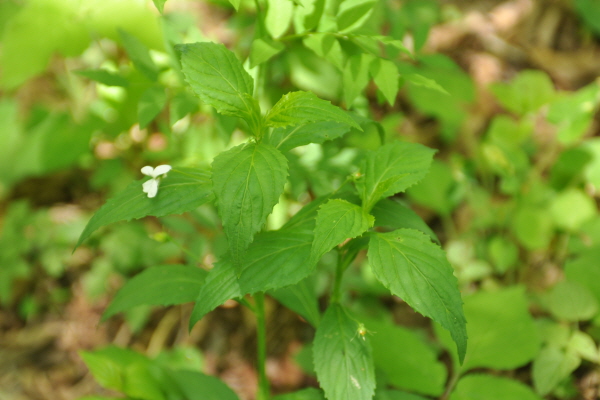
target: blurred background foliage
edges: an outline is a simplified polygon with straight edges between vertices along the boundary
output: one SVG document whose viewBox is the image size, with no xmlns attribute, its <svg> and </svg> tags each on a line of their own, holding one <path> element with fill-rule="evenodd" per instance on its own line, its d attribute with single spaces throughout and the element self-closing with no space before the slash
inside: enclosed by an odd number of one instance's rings
<svg viewBox="0 0 600 400">
<path fill-rule="evenodd" d="M 103 202 L 140 176 L 139 169 L 147 164 L 207 165 L 217 153 L 245 139 L 243 123 L 200 104 L 185 86 L 172 47 L 176 43 L 211 40 L 233 49 L 265 90 L 258 96 L 265 107 L 292 89 L 307 90 L 381 123 L 385 137 L 419 142 L 439 150 L 428 177 L 397 200 L 413 207 L 429 224 L 447 252 L 462 288 L 470 340 L 465 364 L 457 366 L 447 335 L 395 298 L 387 297 L 360 257 L 345 283 L 351 306 L 365 321 L 382 381 L 378 386 L 398 389 L 377 393 L 380 399 L 471 398 L 558 399 L 597 398 L 600 379 L 598 343 L 600 339 L 600 217 L 597 210 L 600 185 L 599 105 L 600 101 L 600 3 L 594 0 L 530 1 L 445 0 L 353 1 L 365 13 L 348 17 L 340 28 L 347 36 L 300 35 L 307 30 L 327 26 L 327 19 L 315 20 L 315 8 L 336 2 L 274 0 L 242 1 L 237 13 L 227 1 L 156 0 L 162 15 L 149 0 L 0 0 L 0 360 L 0 399 L 68 399 L 113 393 L 102 388 L 117 389 L 134 398 L 151 398 L 158 389 L 129 393 L 102 377 L 103 362 L 138 363 L 203 370 L 222 378 L 244 399 L 254 393 L 253 322 L 239 304 L 225 304 L 187 333 L 188 306 L 158 309 L 143 306 L 100 324 L 100 315 L 123 281 L 148 267 L 174 263 L 209 266 L 226 246 L 214 208 L 206 205 L 186 215 L 133 221 L 104 228 L 72 254 L 73 246 L 90 216 Z M 321 145 L 308 145 L 290 153 L 290 184 L 267 224 L 277 229 L 307 201 L 340 185 L 361 153 L 379 144 L 381 131 L 367 123 L 364 134 L 356 131 Z M 275 392 L 292 390 L 315 383 L 306 340 L 314 333 L 310 326 L 285 309 L 285 298 L 269 302 L 270 372 Z M 399 81 L 365 68 L 365 56 L 374 46 L 400 73 Z M 313 285 L 318 295 L 330 284 L 327 255 Z M 384 34 L 399 43 L 369 43 L 361 35 Z M 265 21 L 256 21 L 256 4 L 267 9 Z M 253 40 L 256 29 L 265 30 L 269 40 Z M 452 394 L 444 392 L 449 380 L 457 386 Z M 91 351 L 111 343 L 131 350 L 110 347 Z M 260 77 L 254 66 L 264 63 Z"/>
</svg>

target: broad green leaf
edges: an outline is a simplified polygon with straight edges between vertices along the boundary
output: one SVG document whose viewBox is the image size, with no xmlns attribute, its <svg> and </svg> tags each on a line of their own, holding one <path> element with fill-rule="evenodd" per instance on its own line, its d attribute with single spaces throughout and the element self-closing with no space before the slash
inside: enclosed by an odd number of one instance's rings
<svg viewBox="0 0 600 400">
<path fill-rule="evenodd" d="M 419 334 L 409 329 L 373 319 L 363 321 L 366 326 L 369 339 L 372 347 L 374 363 L 377 370 L 383 372 L 387 379 L 387 383 L 395 387 L 409 391 L 434 396 L 442 395 L 447 376 L 446 368 L 438 359 L 438 354 L 424 340 Z"/>
<path fill-rule="evenodd" d="M 151 87 L 142 93 L 138 106 L 138 120 L 141 129 L 146 128 L 149 123 L 160 113 L 166 103 L 167 99 L 165 91 L 163 87 Z"/>
<path fill-rule="evenodd" d="M 299 314 L 315 327 L 317 327 L 320 319 L 320 316 L 318 300 L 314 287 L 314 282 L 309 278 L 307 278 L 294 285 L 289 286 L 276 290 L 271 291 L 268 293 L 283 305 Z"/>
<path fill-rule="evenodd" d="M 384 199 L 377 203 L 373 209 L 371 214 L 375 217 L 375 226 L 383 227 L 395 230 L 402 228 L 416 229 L 430 236 L 432 240 L 439 243 L 439 240 L 436 235 L 420 216 L 407 206 L 397 201 L 390 199 Z"/>
<path fill-rule="evenodd" d="M 357 237 L 373 226 L 374 218 L 359 207 L 344 200 L 336 199 L 329 201 L 325 204 L 321 206 L 318 212 L 311 251 L 311 264 L 317 262 L 322 256 L 333 248 L 347 239 Z"/>
<path fill-rule="evenodd" d="M 253 68 L 258 65 L 270 59 L 285 49 L 285 46 L 281 43 L 270 39 L 265 37 L 256 39 L 252 42 L 250 54 L 250 68 Z"/>
<path fill-rule="evenodd" d="M 467 331 L 469 340 L 468 350 L 460 371 L 483 367 L 487 368 L 511 370 L 523 366 L 532 360 L 538 353 L 540 346 L 540 338 L 535 324 L 529 312 L 529 303 L 525 295 L 524 288 L 517 286 L 494 292 L 480 292 L 465 298 L 464 311 L 467 322 Z M 452 344 L 449 340 L 445 340 L 446 332 L 436 328 L 437 334 L 449 350 Z M 451 351 L 452 356 L 456 358 L 456 353 Z"/>
<path fill-rule="evenodd" d="M 122 42 L 130 58 L 136 69 L 146 76 L 150 81 L 157 81 L 159 72 L 157 67 L 151 57 L 148 49 L 139 39 L 125 31 L 120 29 L 119 34 Z"/>
<path fill-rule="evenodd" d="M 567 344 L 567 351 L 571 351 L 583 359 L 597 364 L 600 360 L 600 355 L 598 347 L 594 340 L 591 336 L 584 332 L 577 330 L 576 329 L 571 336 Z"/>
<path fill-rule="evenodd" d="M 110 346 L 105 348 L 91 352 L 81 352 L 80 355 L 96 380 L 103 386 L 107 388 L 116 390 L 134 398 L 138 398 L 150 400 L 165 400 L 160 381 L 153 375 L 152 366 L 149 360 L 142 355 L 131 350 L 119 348 L 114 346 Z"/>
<path fill-rule="evenodd" d="M 554 389 L 558 384 L 572 373 L 581 363 L 581 359 L 572 351 L 566 351 L 554 346 L 545 346 L 539 353 L 533 362 L 532 371 L 533 382 L 536 392 L 542 396 L 546 395 Z"/>
<path fill-rule="evenodd" d="M 285 127 L 289 125 L 304 125 L 312 122 L 325 121 L 330 121 L 344 123 L 361 130 L 363 129 L 347 114 L 339 108 L 309 92 L 298 91 L 288 93 L 281 98 L 268 113 L 266 117 L 266 122 L 267 126 L 276 127 Z"/>
<path fill-rule="evenodd" d="M 265 26 L 267 31 L 273 38 L 277 38 L 283 35 L 288 29 L 292 20 L 294 6 L 291 0 L 268 0 L 267 9 L 265 19 Z"/>
<path fill-rule="evenodd" d="M 203 316 L 228 300 L 241 297 L 242 295 L 234 266 L 229 260 L 223 259 L 214 264 L 213 268 L 209 273 L 204 284 L 201 288 L 196 300 L 189 322 L 190 330 Z"/>
<path fill-rule="evenodd" d="M 435 151 L 419 144 L 400 142 L 394 142 L 385 145 L 374 151 L 369 152 L 366 156 L 361 167 L 361 171 L 364 176 L 357 183 L 357 188 L 363 203 L 363 208 L 368 211 L 381 199 L 403 191 L 421 180 L 427 173 Z"/>
<path fill-rule="evenodd" d="M 107 319 L 113 315 L 140 305 L 172 305 L 195 301 L 205 279 L 207 272 L 201 269 L 190 266 L 180 265 L 167 265 L 148 268 L 128 281 L 117 293 L 103 315 L 103 319 Z"/>
<path fill-rule="evenodd" d="M 533 250 L 546 249 L 552 239 L 554 232 L 553 220 L 549 217 L 547 209 L 525 204 L 518 207 L 510 223 L 512 231 L 521 244 L 528 250 Z"/>
<path fill-rule="evenodd" d="M 339 32 L 345 33 L 350 32 L 359 28 L 363 25 L 370 16 L 373 10 L 376 0 L 346 0 L 340 5 L 337 16 L 336 18 Z"/>
<path fill-rule="evenodd" d="M 273 397 L 273 400 L 326 400 L 324 395 L 322 391 L 318 389 L 314 388 L 306 388 L 296 392 L 284 394 Z"/>
<path fill-rule="evenodd" d="M 182 70 L 189 84 L 202 101 L 212 106 L 220 113 L 240 117 L 246 121 L 255 135 L 260 132 L 261 120 L 260 109 L 256 100 L 252 97 L 253 89 L 253 80 L 243 67 L 235 55 L 222 44 L 206 43 L 181 44 L 175 46 L 181 57 Z"/>
<path fill-rule="evenodd" d="M 541 296 L 542 302 L 557 319 L 572 322 L 591 319 L 598 313 L 598 302 L 591 292 L 586 287 L 575 282 L 565 281 L 561 281 Z"/>
<path fill-rule="evenodd" d="M 600 303 L 600 268 L 598 268 L 598 260 L 600 260 L 600 247 L 595 246 L 590 248 L 581 254 L 575 259 L 567 262 L 564 267 L 566 279 L 569 281 L 577 283 L 587 288 L 594 296 L 597 302 Z"/>
<path fill-rule="evenodd" d="M 282 152 L 286 152 L 293 148 L 311 143 L 322 143 L 326 141 L 335 139 L 344 135 L 351 129 L 349 125 L 345 123 L 326 121 L 322 121 L 299 126 L 290 126 L 283 128 L 275 128 L 268 137 L 268 142 Z"/>
<path fill-rule="evenodd" d="M 416 86 L 434 90 L 435 91 L 446 95 L 450 95 L 446 90 L 435 81 L 429 78 L 427 78 L 419 74 L 413 73 L 408 73 L 406 74 L 402 74 L 402 78 L 412 84 Z"/>
<path fill-rule="evenodd" d="M 370 65 L 370 73 L 375 83 L 383 94 L 390 105 L 394 105 L 399 88 L 399 73 L 395 64 L 391 61 L 381 58 L 375 58 Z"/>
<path fill-rule="evenodd" d="M 303 40 L 303 44 L 318 55 L 328 61 L 341 71 L 343 69 L 345 62 L 345 56 L 338 40 L 335 36 L 330 33 L 323 33 L 317 32 L 306 36 Z"/>
<path fill-rule="evenodd" d="M 219 379 L 215 377 L 206 375 L 196 371 L 182 370 L 173 371 L 169 370 L 167 375 L 174 381 L 185 397 L 186 400 L 239 400 L 239 398 L 232 389 Z"/>
<path fill-rule="evenodd" d="M 153 2 L 155 6 L 161 14 L 162 14 L 164 10 L 164 6 L 167 0 L 153 0 Z"/>
<path fill-rule="evenodd" d="M 248 249 L 242 263 L 242 271 L 240 277 L 240 287 L 243 294 L 249 293 L 264 292 L 270 289 L 274 289 L 298 283 L 313 271 L 314 263 L 308 261 L 310 257 L 310 252 L 313 236 L 311 230 L 279 230 L 281 231 L 262 232 L 256 236 L 254 241 Z"/>
<path fill-rule="evenodd" d="M 178 214 L 195 209 L 201 205 L 212 201 L 214 197 L 208 173 L 202 169 L 194 168 L 179 167 L 171 170 L 165 178 L 160 181 L 158 192 L 155 198 L 149 198 L 142 190 L 142 180 L 136 181 L 130 184 L 125 190 L 109 200 L 95 213 L 86 226 L 75 247 L 76 248 L 93 232 L 102 226 L 123 220 L 138 219 L 149 215 L 158 217 L 173 214 Z"/>
<path fill-rule="evenodd" d="M 597 207 L 595 201 L 581 190 L 571 187 L 558 194 L 553 200 L 549 210 L 552 218 L 556 227 L 563 229 L 571 233 L 576 233 L 583 224 L 592 218 L 597 214 Z"/>
<path fill-rule="evenodd" d="M 371 351 L 368 340 L 363 340 L 358 333 L 359 325 L 340 304 L 334 303 L 329 306 L 318 327 L 315 335 L 313 351 L 313 357 L 315 368 L 320 385 L 323 389 L 327 398 L 331 400 L 351 399 L 356 400 L 369 400 L 373 397 L 375 385 L 375 375 Z"/>
<path fill-rule="evenodd" d="M 543 400 L 537 395 L 527 386 L 518 381 L 498 376 L 479 374 L 472 374 L 461 378 L 450 397 L 450 400 L 478 400 L 482 399 L 491 400 Z"/>
<path fill-rule="evenodd" d="M 374 400 L 428 400 L 430 399 L 418 395 L 406 392 L 397 390 L 377 390 Z"/>
<path fill-rule="evenodd" d="M 491 85 L 490 89 L 506 109 L 520 115 L 536 111 L 543 105 L 551 102 L 555 99 L 556 95 L 553 83 L 546 73 L 538 70 L 526 70 L 519 73 L 517 77 L 509 83 L 496 83 Z"/>
<path fill-rule="evenodd" d="M 433 243 L 428 236 L 418 231 L 410 229 L 401 229 L 388 233 L 374 233 L 371 237 L 368 252 L 368 259 L 375 276 L 395 295 L 407 302 L 413 309 L 437 322 L 450 332 L 456 344 L 461 364 L 466 353 L 467 339 L 466 321 L 463 313 L 462 302 L 456 279 L 442 249 Z"/>
<path fill-rule="evenodd" d="M 446 216 L 450 214 L 459 203 L 461 199 L 456 196 L 456 190 L 457 184 L 452 174 L 452 168 L 447 164 L 439 160 L 434 159 L 427 174 L 419 184 L 412 187 L 407 190 L 407 195 L 411 200 L 420 205 L 431 209 L 437 213 Z"/>
<path fill-rule="evenodd" d="M 262 143 L 258 144 L 251 143 L 239 145 L 216 156 L 212 166 L 212 178 L 218 209 L 228 241 L 233 264 L 239 268 L 244 253 L 252 241 L 255 234 L 261 229 L 283 191 L 287 176 L 287 160 L 280 152 L 271 145 Z"/>
<path fill-rule="evenodd" d="M 343 71 L 342 76 L 344 91 L 344 99 L 347 109 L 351 106 L 354 101 L 362 92 L 369 82 L 369 68 L 370 64 L 374 58 L 371 54 L 362 53 L 351 56 L 347 61 Z"/>
<path fill-rule="evenodd" d="M 107 70 L 101 69 L 94 70 L 83 70 L 73 71 L 77 74 L 107 86 L 113 86 L 126 87 L 129 85 L 129 81 L 125 78 L 120 75 L 111 72 Z"/>
</svg>

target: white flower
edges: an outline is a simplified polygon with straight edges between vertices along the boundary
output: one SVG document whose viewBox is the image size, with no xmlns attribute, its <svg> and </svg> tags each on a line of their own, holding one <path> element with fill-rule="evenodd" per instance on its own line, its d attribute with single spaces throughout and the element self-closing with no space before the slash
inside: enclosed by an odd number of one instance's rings
<svg viewBox="0 0 600 400">
<path fill-rule="evenodd" d="M 166 175 L 166 173 L 170 171 L 172 167 L 169 165 L 160 165 L 153 169 L 151 166 L 146 166 L 141 169 L 141 172 L 145 175 L 149 176 L 153 178 L 143 183 L 143 192 L 148 194 L 148 197 L 151 198 L 155 197 L 157 193 L 160 179 Z"/>
</svg>

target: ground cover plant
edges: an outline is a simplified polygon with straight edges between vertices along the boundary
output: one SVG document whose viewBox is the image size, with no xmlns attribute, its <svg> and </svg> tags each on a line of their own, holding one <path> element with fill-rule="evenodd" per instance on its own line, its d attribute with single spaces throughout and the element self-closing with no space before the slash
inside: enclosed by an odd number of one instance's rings
<svg viewBox="0 0 600 400">
<path fill-rule="evenodd" d="M 57 381 L 73 388 L 51 398 L 207 399 L 545 399 L 596 398 L 598 390 L 599 362 L 598 212 L 596 203 L 598 180 L 597 112 L 600 99 L 597 67 L 545 59 L 541 44 L 579 53 L 568 60 L 581 60 L 598 49 L 597 5 L 581 0 L 542 7 L 507 2 L 483 14 L 432 1 L 314 0 L 99 2 L 26 1 L 1 3 L 1 65 L 3 138 L 0 189 L 6 205 L 2 215 L 0 290 L 3 342 L 18 345 L 0 347 L 10 367 L 0 369 L 0 386 L 8 398 L 18 398 L 21 372 L 57 349 L 85 374 L 46 373 L 25 395 L 44 399 Z M 527 22 L 511 29 L 527 56 L 491 44 L 509 40 L 499 34 L 490 40 L 477 15 L 500 32 L 502 9 L 521 13 L 547 30 L 530 40 Z M 548 21 L 565 14 L 559 25 L 576 39 L 549 41 Z M 40 35 L 49 20 L 56 26 L 26 57 L 17 57 L 22 46 Z M 517 60 L 519 67 L 500 73 L 494 61 Z M 52 328 L 44 335 L 24 335 L 35 324 Z M 231 376 L 236 367 L 247 380 L 238 384 Z M 19 350 L 28 342 L 35 350 Z"/>
</svg>

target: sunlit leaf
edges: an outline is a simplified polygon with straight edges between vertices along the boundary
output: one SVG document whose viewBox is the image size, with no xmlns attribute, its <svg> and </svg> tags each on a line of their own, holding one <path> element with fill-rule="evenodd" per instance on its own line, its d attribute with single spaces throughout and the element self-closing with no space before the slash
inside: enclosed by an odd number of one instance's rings
<svg viewBox="0 0 600 400">
<path fill-rule="evenodd" d="M 351 129 L 350 125 L 344 123 L 328 121 L 322 121 L 299 126 L 290 126 L 283 128 L 277 128 L 272 131 L 268 138 L 269 143 L 281 151 L 284 152 L 296 147 L 312 143 L 323 143 L 326 141 L 335 139 L 344 135 Z"/>
<path fill-rule="evenodd" d="M 253 41 L 251 46 L 250 57 L 250 67 L 253 68 L 258 65 L 270 59 L 285 49 L 285 47 L 282 43 L 272 40 L 268 38 L 258 38 Z"/>
</svg>

